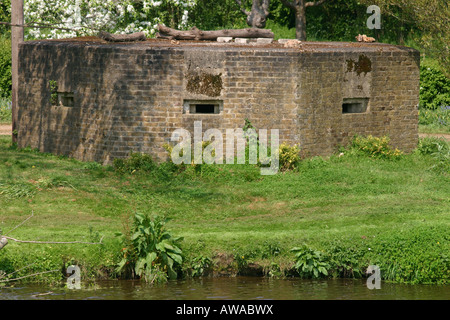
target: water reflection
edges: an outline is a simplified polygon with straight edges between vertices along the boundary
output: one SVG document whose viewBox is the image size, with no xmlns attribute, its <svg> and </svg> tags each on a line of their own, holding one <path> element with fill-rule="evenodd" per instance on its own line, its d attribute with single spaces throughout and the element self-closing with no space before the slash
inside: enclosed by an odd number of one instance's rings
<svg viewBox="0 0 450 320">
<path fill-rule="evenodd" d="M 0 299 L 31 300 L 90 299 L 97 300 L 188 300 L 266 300 L 360 300 L 424 299 L 429 300 L 433 299 L 446 300 L 450 299 L 450 286 L 407 285 L 382 283 L 380 290 L 369 290 L 366 285 L 365 280 L 342 279 L 321 281 L 294 279 L 273 279 L 249 277 L 242 277 L 228 278 L 222 277 L 171 281 L 167 284 L 152 286 L 139 281 L 104 281 L 93 284 L 82 283 L 82 290 L 70 290 L 63 287 L 49 287 L 41 285 L 22 285 L 18 284 L 14 287 L 6 287 L 0 288 Z"/>
</svg>

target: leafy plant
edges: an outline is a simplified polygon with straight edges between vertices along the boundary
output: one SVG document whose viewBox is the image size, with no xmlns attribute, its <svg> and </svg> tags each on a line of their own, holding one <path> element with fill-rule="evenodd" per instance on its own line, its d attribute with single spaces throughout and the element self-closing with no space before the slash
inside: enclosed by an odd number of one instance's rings
<svg viewBox="0 0 450 320">
<path fill-rule="evenodd" d="M 9 98 L 11 95 L 12 82 L 11 73 L 11 41 L 9 37 L 5 37 L 0 34 L 0 98 Z M 2 16 L 2 13 L 0 13 L 0 16 Z M 0 20 L 1 22 L 6 20 Z M 0 3 L 0 8 L 2 5 Z"/>
<path fill-rule="evenodd" d="M 295 253 L 295 268 L 301 277 L 314 278 L 318 278 L 322 276 L 328 276 L 328 270 L 330 266 L 325 260 L 323 253 L 319 251 L 314 250 L 305 245 L 301 247 L 294 247 L 291 252 Z"/>
<path fill-rule="evenodd" d="M 50 97 L 50 101 L 52 105 L 57 105 L 58 101 L 58 92 L 57 94 L 58 87 L 57 82 L 54 80 L 49 80 L 50 91 L 51 95 Z"/>
<path fill-rule="evenodd" d="M 131 152 L 129 157 L 126 159 L 117 158 L 113 160 L 113 166 L 116 171 L 120 173 L 135 173 L 136 171 L 140 171 L 149 172 L 155 169 L 157 166 L 155 162 L 151 156 L 147 154 Z"/>
<path fill-rule="evenodd" d="M 443 105 L 434 110 L 431 110 L 424 107 L 419 107 L 419 125 L 425 126 L 431 128 L 435 128 L 439 130 L 439 132 L 450 132 L 450 105 Z"/>
<path fill-rule="evenodd" d="M 418 154 L 425 155 L 431 155 L 436 153 L 440 151 L 444 151 L 450 149 L 449 145 L 444 139 L 435 137 L 427 137 L 419 139 L 418 145 L 416 151 Z"/>
<path fill-rule="evenodd" d="M 450 173 L 450 144 L 445 140 L 441 138 L 433 137 L 427 137 L 419 140 L 418 146 L 415 152 L 422 155 L 432 156 L 435 160 L 435 164 L 430 168 L 439 173 Z"/>
<path fill-rule="evenodd" d="M 0 183 L 0 195 L 4 196 L 10 199 L 28 197 L 32 197 L 36 192 L 36 188 L 31 185 L 31 184 L 23 182 L 10 182 L 6 183 Z"/>
<path fill-rule="evenodd" d="M 393 149 L 389 144 L 390 140 L 387 136 L 379 137 L 374 137 L 371 135 L 365 137 L 357 135 L 353 139 L 351 147 L 355 150 L 359 152 L 370 156 L 374 158 L 395 159 L 399 158 L 402 154 L 402 152 L 396 148 L 397 149 Z"/>
<path fill-rule="evenodd" d="M 10 99 L 0 97 L 0 122 L 11 122 L 12 118 L 12 103 Z"/>
<path fill-rule="evenodd" d="M 350 277 L 359 278 L 363 276 L 363 267 L 361 263 L 363 260 L 364 253 L 356 248 L 341 245 L 340 243 L 334 244 L 330 244 L 330 249 L 326 252 L 329 252 L 330 258 L 330 267 L 333 271 L 333 275 L 337 277 Z"/>
<path fill-rule="evenodd" d="M 133 217 L 132 229 L 124 234 L 120 233 L 116 234 L 121 237 L 123 246 L 122 252 L 122 259 L 119 264 L 117 270 L 119 272 L 134 275 L 149 282 L 157 282 L 177 278 L 177 269 L 181 266 L 183 259 L 181 250 L 178 243 L 183 239 L 174 237 L 170 231 L 166 230 L 165 225 L 169 220 L 158 216 L 151 218 L 148 215 L 136 212 Z"/>
<path fill-rule="evenodd" d="M 441 107 L 450 105 L 450 79 L 445 76 L 441 71 L 433 66 L 420 66 L 420 98 L 419 103 L 420 107 L 432 110 L 436 110 Z"/>
<path fill-rule="evenodd" d="M 193 259 L 191 263 L 191 276 L 194 277 L 199 277 L 205 274 L 210 268 L 212 264 L 212 260 L 209 257 L 199 256 Z"/>
<path fill-rule="evenodd" d="M 282 171 L 286 171 L 295 169 L 298 165 L 300 161 L 300 150 L 298 146 L 297 145 L 291 146 L 285 143 L 282 143 L 279 148 L 279 160 L 280 170 Z"/>
<path fill-rule="evenodd" d="M 440 144 L 439 146 L 438 144 L 438 150 L 434 153 L 432 155 L 435 159 L 437 163 L 430 168 L 440 173 L 444 173 L 449 174 L 450 172 L 450 150 L 448 147 L 448 145 L 444 145 Z"/>
</svg>

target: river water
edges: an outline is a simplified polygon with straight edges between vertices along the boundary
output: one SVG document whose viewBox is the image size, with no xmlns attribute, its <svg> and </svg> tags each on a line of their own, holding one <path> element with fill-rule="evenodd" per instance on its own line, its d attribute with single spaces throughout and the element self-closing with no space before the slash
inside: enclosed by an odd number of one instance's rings
<svg viewBox="0 0 450 320">
<path fill-rule="evenodd" d="M 368 289 L 365 280 L 342 279 L 330 280 L 274 279 L 251 277 L 220 277 L 171 281 L 162 285 L 149 285 L 139 281 L 101 281 L 93 283 L 81 283 L 81 289 L 69 289 L 63 285 L 59 286 L 53 286 L 22 284 L 0 288 L 0 300 L 267 300 L 395 300 L 450 300 L 450 286 L 424 285 L 407 285 L 386 283 L 382 282 L 380 289 Z"/>
</svg>

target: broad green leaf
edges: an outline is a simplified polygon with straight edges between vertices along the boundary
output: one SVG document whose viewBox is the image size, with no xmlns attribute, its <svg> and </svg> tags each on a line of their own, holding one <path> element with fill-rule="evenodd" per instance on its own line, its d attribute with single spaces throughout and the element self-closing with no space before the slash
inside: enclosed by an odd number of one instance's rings
<svg viewBox="0 0 450 320">
<path fill-rule="evenodd" d="M 177 263 L 181 265 L 182 263 L 182 257 L 179 255 L 174 253 L 168 252 L 168 255 Z"/>
</svg>

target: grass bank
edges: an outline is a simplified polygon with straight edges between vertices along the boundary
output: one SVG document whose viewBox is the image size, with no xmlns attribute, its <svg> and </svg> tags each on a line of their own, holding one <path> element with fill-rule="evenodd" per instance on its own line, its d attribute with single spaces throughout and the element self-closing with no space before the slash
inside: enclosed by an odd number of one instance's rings
<svg viewBox="0 0 450 320">
<path fill-rule="evenodd" d="M 7 235 L 21 240 L 97 242 L 102 236 L 104 245 L 9 243 L 0 253 L 0 270 L 20 276 L 50 270 L 58 270 L 75 263 L 81 266 L 83 279 L 118 277 L 113 271 L 121 259 L 122 245 L 115 234 L 124 230 L 128 218 L 136 211 L 169 217 L 168 227 L 174 235 L 185 237 L 181 244 L 184 260 L 180 274 L 189 275 L 201 270 L 210 274 L 249 274 L 275 276 L 295 276 L 293 246 L 320 252 L 318 261 L 325 262 L 329 277 L 363 277 L 368 265 L 379 265 L 383 279 L 396 282 L 445 284 L 449 281 L 450 217 L 450 177 L 447 171 L 434 171 L 437 161 L 435 156 L 418 154 L 404 155 L 395 160 L 375 159 L 349 151 L 326 159 L 318 157 L 301 161 L 297 170 L 270 176 L 261 176 L 258 167 L 243 165 L 204 166 L 175 173 L 164 165 L 148 173 L 119 174 L 111 167 L 103 167 L 95 163 L 83 163 L 72 159 L 11 148 L 9 136 L 0 136 L 0 228 L 4 234 L 23 221 L 34 211 L 34 217 Z M 62 281 L 62 272 L 55 272 L 26 279 L 33 281 Z"/>
</svg>

